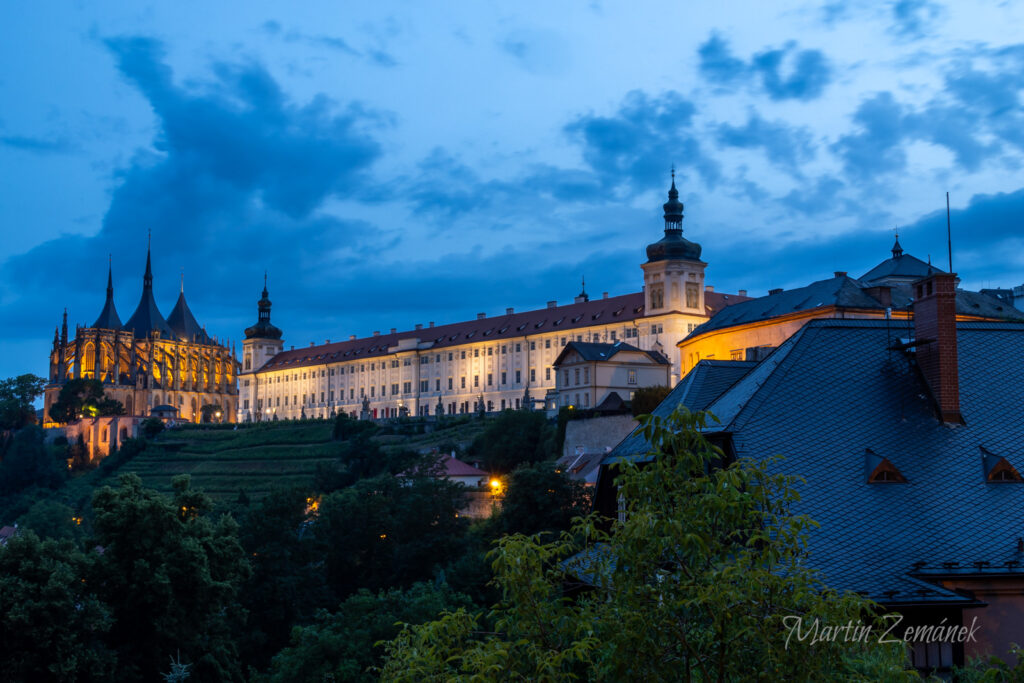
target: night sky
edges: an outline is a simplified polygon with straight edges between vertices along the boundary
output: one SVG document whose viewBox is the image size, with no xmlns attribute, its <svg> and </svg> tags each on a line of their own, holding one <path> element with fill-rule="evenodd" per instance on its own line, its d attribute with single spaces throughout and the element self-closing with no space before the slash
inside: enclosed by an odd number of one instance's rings
<svg viewBox="0 0 1024 683">
<path fill-rule="evenodd" d="M 125 321 L 138 304 L 148 231 L 152 231 L 156 299 L 166 317 L 175 302 L 182 270 L 190 307 L 211 334 L 241 341 L 268 271 L 274 321 L 295 346 L 435 321 L 439 324 L 573 299 L 584 275 L 591 296 L 639 291 L 643 246 L 661 237 L 661 209 L 673 163 L 686 212 L 684 235 L 702 244 L 708 283 L 728 292 L 798 286 L 843 270 L 856 277 L 889 255 L 895 227 L 907 252 L 946 267 L 945 191 L 951 192 L 955 268 L 968 289 L 1024 283 L 1024 115 L 1019 104 L 1024 72 L 1024 3 L 977 1 L 946 4 L 924 0 L 781 3 L 756 1 L 720 3 L 382 2 L 110 3 L 6 2 L 0 9 L 0 375 L 46 374 L 48 345 L 65 306 L 71 323 L 92 324 L 103 304 L 108 255 L 112 258 L 117 309 Z"/>
</svg>

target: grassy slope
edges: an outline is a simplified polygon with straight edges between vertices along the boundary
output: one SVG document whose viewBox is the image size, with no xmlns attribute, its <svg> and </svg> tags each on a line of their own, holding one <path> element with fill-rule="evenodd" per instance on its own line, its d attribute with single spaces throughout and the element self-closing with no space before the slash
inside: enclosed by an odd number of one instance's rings
<svg viewBox="0 0 1024 683">
<path fill-rule="evenodd" d="M 330 439 L 332 426 L 329 422 L 285 422 L 235 430 L 207 430 L 188 428 L 170 430 L 162 434 L 142 452 L 108 477 L 89 483 L 93 486 L 113 483 L 119 473 L 136 472 L 147 486 L 169 493 L 173 476 L 184 473 L 192 475 L 192 485 L 218 499 L 234 498 L 242 488 L 251 497 L 260 497 L 276 486 L 310 485 L 318 464 L 334 460 L 340 445 Z M 483 423 L 475 420 L 433 433 L 413 436 L 382 435 L 374 438 L 386 450 L 410 449 L 424 451 L 452 442 L 467 445 L 483 428 Z"/>
</svg>

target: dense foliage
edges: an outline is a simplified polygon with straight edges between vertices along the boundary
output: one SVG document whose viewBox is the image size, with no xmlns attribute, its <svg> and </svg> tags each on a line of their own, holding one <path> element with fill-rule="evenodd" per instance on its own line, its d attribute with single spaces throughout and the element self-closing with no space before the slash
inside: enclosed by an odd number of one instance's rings
<svg viewBox="0 0 1024 683">
<path fill-rule="evenodd" d="M 787 643 L 783 616 L 812 615 L 834 624 L 871 615 L 872 604 L 856 595 L 831 593 L 804 564 L 804 538 L 811 520 L 788 513 L 795 496 L 791 478 L 767 473 L 764 464 L 744 460 L 721 467 L 723 455 L 696 432 L 707 417 L 676 412 L 667 420 L 647 418 L 644 429 L 654 447 L 654 461 L 644 468 L 625 462 L 619 482 L 625 505 L 624 519 L 610 524 L 594 515 L 577 519 L 571 532 L 547 543 L 541 536 L 512 535 L 502 538 L 490 555 L 503 600 L 487 617 L 461 608 L 425 625 L 407 627 L 389 646 L 383 677 L 395 681 L 546 680 L 821 680 L 862 675 L 900 677 L 903 669 L 901 650 L 860 650 L 845 643 Z M 565 585 L 576 585 L 582 592 L 574 599 L 566 599 Z"/>
<path fill-rule="evenodd" d="M 0 380 L 0 430 L 17 430 L 29 424 L 36 422 L 36 412 L 33 406 L 35 399 L 42 394 L 45 383 L 45 379 L 32 374 L 24 374 L 19 376 Z"/>
<path fill-rule="evenodd" d="M 98 416 L 114 416 L 124 414 L 124 407 L 120 402 L 106 397 L 102 382 L 95 379 L 76 378 L 68 381 L 62 386 L 57 398 L 49 408 L 49 417 L 58 423 L 67 423 L 73 421 L 81 416 L 93 417 Z"/>
<path fill-rule="evenodd" d="M 636 389 L 633 393 L 631 401 L 631 406 L 632 414 L 637 417 L 652 413 L 657 406 L 661 404 L 671 391 L 671 387 L 663 385 L 657 385 L 657 386 L 643 387 Z"/>
</svg>

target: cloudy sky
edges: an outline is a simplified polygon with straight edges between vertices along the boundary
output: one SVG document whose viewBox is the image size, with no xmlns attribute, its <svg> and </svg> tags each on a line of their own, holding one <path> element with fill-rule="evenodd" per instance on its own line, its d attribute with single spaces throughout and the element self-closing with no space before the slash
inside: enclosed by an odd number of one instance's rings
<svg viewBox="0 0 1024 683">
<path fill-rule="evenodd" d="M 45 372 L 48 347 L 64 306 L 72 323 L 91 324 L 102 308 L 108 255 L 112 258 L 118 313 L 127 320 L 138 303 L 148 230 L 152 235 L 157 300 L 166 316 L 176 297 L 182 272 L 191 309 L 212 334 L 241 341 L 268 271 L 274 319 L 295 346 L 433 321 L 440 323 L 572 299 L 584 275 L 591 295 L 639 290 L 643 246 L 659 238 L 669 170 L 674 163 L 686 208 L 685 235 L 703 245 L 708 281 L 720 291 L 798 286 L 843 269 L 857 276 L 887 256 L 897 225 L 906 251 L 945 265 L 945 191 L 951 195 L 955 267 L 968 288 L 1024 283 L 1024 119 L 1019 100 L 1024 81 L 1024 2 L 910 0 L 786 3 L 746 2 L 388 2 L 104 3 L 4 2 L 0 12 L 0 376 Z"/>
</svg>

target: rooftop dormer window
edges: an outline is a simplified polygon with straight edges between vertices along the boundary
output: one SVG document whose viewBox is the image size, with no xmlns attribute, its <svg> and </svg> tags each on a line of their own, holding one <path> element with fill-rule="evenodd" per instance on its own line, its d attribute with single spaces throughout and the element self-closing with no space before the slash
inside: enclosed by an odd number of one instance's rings
<svg viewBox="0 0 1024 683">
<path fill-rule="evenodd" d="M 865 451 L 865 470 L 867 483 L 871 484 L 882 483 L 907 483 L 907 479 L 888 459 L 877 454 L 868 447 Z"/>
<path fill-rule="evenodd" d="M 1024 481 L 1017 469 L 1012 466 L 1005 458 L 990 451 L 983 447 L 979 447 L 982 455 L 983 465 L 986 481 L 990 483 L 1019 483 Z"/>
</svg>

